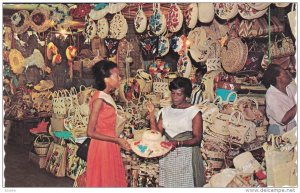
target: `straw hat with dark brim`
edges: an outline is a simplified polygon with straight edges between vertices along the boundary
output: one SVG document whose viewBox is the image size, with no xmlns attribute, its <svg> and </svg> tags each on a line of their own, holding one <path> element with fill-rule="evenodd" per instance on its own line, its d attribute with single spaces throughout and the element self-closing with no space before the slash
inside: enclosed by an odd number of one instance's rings
<svg viewBox="0 0 300 193">
<path fill-rule="evenodd" d="M 20 34 L 21 34 L 27 31 L 30 25 L 29 16 L 29 12 L 25 10 L 22 10 L 12 15 L 11 19 L 12 21 L 12 28 L 15 33 Z M 19 20 L 20 18 L 20 21 L 18 22 L 15 20 Z"/>
<path fill-rule="evenodd" d="M 50 11 L 44 8 L 40 7 L 39 7 L 35 9 L 34 10 L 30 15 L 30 24 L 32 29 L 37 32 L 44 32 L 49 28 L 51 24 L 50 15 Z"/>
<path fill-rule="evenodd" d="M 11 49 L 10 53 L 9 54 L 9 63 L 13 72 L 16 74 L 20 74 L 23 73 L 24 69 L 24 58 L 21 52 L 15 49 Z"/>
</svg>

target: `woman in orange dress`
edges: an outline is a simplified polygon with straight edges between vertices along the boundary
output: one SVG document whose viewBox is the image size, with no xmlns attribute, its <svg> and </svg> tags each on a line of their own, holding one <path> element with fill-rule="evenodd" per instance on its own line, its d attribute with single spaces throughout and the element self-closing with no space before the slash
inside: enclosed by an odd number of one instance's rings
<svg viewBox="0 0 300 193">
<path fill-rule="evenodd" d="M 87 130 L 87 134 L 91 139 L 87 159 L 87 172 L 86 187 L 127 187 L 127 184 L 125 176 L 125 172 L 120 151 L 120 147 L 126 150 L 130 150 L 130 146 L 127 141 L 116 136 L 115 128 L 116 120 L 116 110 L 113 105 L 106 102 L 105 98 L 111 98 L 109 93 L 113 90 L 119 87 L 120 83 L 119 69 L 115 63 L 103 59 L 95 64 L 92 69 L 95 76 L 95 81 L 97 89 L 90 103 L 90 108 L 91 112 Z"/>
</svg>

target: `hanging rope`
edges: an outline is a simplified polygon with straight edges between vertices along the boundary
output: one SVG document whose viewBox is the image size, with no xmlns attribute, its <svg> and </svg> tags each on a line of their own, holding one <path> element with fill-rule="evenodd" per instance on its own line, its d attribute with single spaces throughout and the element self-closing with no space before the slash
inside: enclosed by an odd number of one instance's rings
<svg viewBox="0 0 300 193">
<path fill-rule="evenodd" d="M 268 64 L 272 63 L 271 62 L 270 54 L 271 40 L 271 32 L 270 28 L 271 18 L 271 11 L 269 6 L 268 10 L 269 8 L 268 13 Z"/>
</svg>

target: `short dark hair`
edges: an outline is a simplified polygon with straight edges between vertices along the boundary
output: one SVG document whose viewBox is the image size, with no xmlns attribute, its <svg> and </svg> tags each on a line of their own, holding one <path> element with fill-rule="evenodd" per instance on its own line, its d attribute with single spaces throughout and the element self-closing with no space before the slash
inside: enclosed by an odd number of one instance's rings
<svg viewBox="0 0 300 193">
<path fill-rule="evenodd" d="M 277 82 L 276 81 L 276 76 L 277 78 L 280 74 L 281 69 L 282 69 L 280 65 L 274 64 L 269 64 L 268 68 L 267 69 L 264 73 L 262 83 L 267 89 L 268 87 L 269 89 L 270 85 L 275 86 Z"/>
<path fill-rule="evenodd" d="M 104 79 L 110 77 L 111 73 L 110 70 L 117 67 L 117 64 L 113 62 L 106 60 L 102 60 L 98 62 L 92 67 L 92 70 L 94 75 L 95 81 L 95 85 L 96 89 L 103 91 L 106 87 L 106 85 Z"/>
<path fill-rule="evenodd" d="M 192 84 L 190 80 L 190 79 L 183 77 L 178 77 L 176 78 L 170 83 L 169 88 L 170 91 L 179 89 L 184 88 L 184 92 L 185 96 L 190 97 L 192 92 Z"/>
</svg>

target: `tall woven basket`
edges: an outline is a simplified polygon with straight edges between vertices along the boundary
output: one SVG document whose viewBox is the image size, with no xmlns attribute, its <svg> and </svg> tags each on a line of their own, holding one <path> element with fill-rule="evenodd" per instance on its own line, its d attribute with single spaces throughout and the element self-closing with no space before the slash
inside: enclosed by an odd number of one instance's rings
<svg viewBox="0 0 300 193">
<path fill-rule="evenodd" d="M 35 140 L 33 145 L 34 147 L 34 149 L 37 155 L 41 156 L 45 156 L 47 154 L 50 144 L 50 140 L 49 136 L 44 135 L 42 134 L 43 135 L 38 135 Z"/>
</svg>

